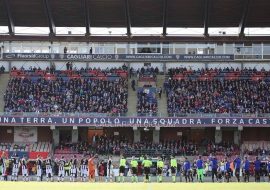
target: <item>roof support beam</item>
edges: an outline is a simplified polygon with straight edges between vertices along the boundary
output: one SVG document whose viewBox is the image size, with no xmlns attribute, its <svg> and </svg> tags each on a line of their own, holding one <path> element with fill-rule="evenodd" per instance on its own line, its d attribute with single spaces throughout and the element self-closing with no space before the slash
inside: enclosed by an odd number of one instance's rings
<svg viewBox="0 0 270 190">
<path fill-rule="evenodd" d="M 270 36 L 244 36 L 242 39 L 238 36 L 209 36 L 209 38 L 205 38 L 203 35 L 199 36 L 168 36 L 164 37 L 158 36 L 133 36 L 132 38 L 128 38 L 124 36 L 88 36 L 90 37 L 82 36 L 55 36 L 51 37 L 47 36 L 38 36 L 16 35 L 12 36 L 8 35 L 0 35 L 0 41 L 38 41 L 69 42 L 141 42 L 145 43 L 152 42 L 181 42 L 188 43 L 192 42 L 201 43 L 218 43 L 216 42 L 225 43 L 243 43 L 247 42 L 258 43 L 270 43 Z"/>
<path fill-rule="evenodd" d="M 125 9 L 126 19 L 127 33 L 128 37 L 132 36 L 131 35 L 131 23 L 130 19 L 129 4 L 129 0 L 125 0 Z"/>
<path fill-rule="evenodd" d="M 163 31 L 162 35 L 165 36 L 167 35 L 167 0 L 163 0 Z"/>
<path fill-rule="evenodd" d="M 13 19 L 10 8 L 10 1 L 8 0 L 3 0 L 5 1 L 5 5 L 7 13 L 8 21 L 8 25 L 9 33 L 10 35 L 14 35 L 15 31 L 14 28 L 14 24 Z"/>
<path fill-rule="evenodd" d="M 49 4 L 49 0 L 42 0 L 44 1 L 45 9 L 47 15 L 49 26 L 50 32 L 50 36 L 55 36 L 56 32 L 56 29 L 52 14 L 50 5 Z"/>
<path fill-rule="evenodd" d="M 245 0 L 244 9 L 243 11 L 241 20 L 239 24 L 239 36 L 244 36 L 244 32 L 246 24 L 248 12 L 250 3 L 250 0 Z"/>
<path fill-rule="evenodd" d="M 85 15 L 85 20 L 86 34 L 84 35 L 89 36 L 90 34 L 90 20 L 89 11 L 88 0 L 83 0 L 84 9 Z"/>
<path fill-rule="evenodd" d="M 209 1 L 211 0 L 205 0 L 204 15 L 204 36 L 207 37 L 209 36 L 208 28 L 209 18 Z"/>
</svg>

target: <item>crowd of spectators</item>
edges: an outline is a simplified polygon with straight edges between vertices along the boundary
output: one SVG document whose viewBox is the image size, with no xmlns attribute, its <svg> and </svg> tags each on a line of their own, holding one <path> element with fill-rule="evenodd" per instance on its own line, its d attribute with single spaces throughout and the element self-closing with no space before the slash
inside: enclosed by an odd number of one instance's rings
<svg viewBox="0 0 270 190">
<path fill-rule="evenodd" d="M 192 142 L 188 142 L 177 140 L 162 140 L 158 143 L 156 143 L 149 141 L 142 141 L 137 143 L 129 144 L 129 145 L 125 147 L 124 152 L 129 155 L 145 155 L 145 154 L 153 156 L 159 156 L 157 155 L 168 156 L 174 155 L 183 156 L 191 156 L 198 155 L 198 149 L 196 143 Z"/>
<path fill-rule="evenodd" d="M 103 135 L 101 136 L 95 136 L 92 141 L 92 142 L 89 146 L 90 150 L 92 153 L 95 152 L 99 154 L 107 155 L 109 154 L 116 155 L 120 155 L 121 151 L 121 150 L 124 146 L 130 142 L 130 138 L 129 140 L 126 136 L 111 136 Z"/>
<path fill-rule="evenodd" d="M 270 155 L 270 141 L 244 141 L 241 147 L 242 153 L 248 155 L 252 155 L 259 156 L 257 155 L 263 156 Z"/>
<path fill-rule="evenodd" d="M 235 155 L 239 155 L 240 153 L 240 147 L 237 145 L 230 142 L 227 142 L 215 143 L 211 141 L 208 141 L 205 147 L 207 147 L 206 148 L 203 154 L 205 156 L 207 156 L 211 154 L 225 156 L 230 156 L 228 157 Z"/>
<path fill-rule="evenodd" d="M 151 115 L 153 116 L 157 115 L 158 108 L 157 103 L 156 92 L 156 88 L 140 88 L 142 89 L 138 89 L 137 96 L 137 111 L 138 115 Z"/>
<path fill-rule="evenodd" d="M 111 136 L 109 137 L 105 135 L 100 136 L 96 135 L 95 135 L 92 142 L 91 143 L 83 141 L 78 143 L 61 143 L 57 148 L 56 146 L 56 150 L 69 150 L 69 153 L 76 153 L 88 155 L 100 154 L 101 155 L 120 155 L 121 151 L 122 150 L 129 144 L 129 140 L 124 136 Z"/>
<path fill-rule="evenodd" d="M 159 143 L 155 143 L 151 141 L 145 140 L 135 143 L 131 141 L 124 136 L 109 136 L 103 135 L 101 136 L 96 136 L 94 140 L 90 143 L 86 142 L 81 142 L 73 144 L 69 143 L 60 144 L 57 148 L 57 150 L 64 150 L 69 149 L 71 153 L 76 153 L 88 155 L 98 154 L 101 155 L 118 155 L 123 154 L 128 156 L 132 156 L 132 154 L 138 156 L 144 155 L 146 154 L 152 156 L 162 155 L 166 156 L 175 155 L 187 155 L 189 156 L 198 155 L 198 147 L 196 143 L 192 142 L 181 141 L 171 140 L 163 140 Z"/>
<path fill-rule="evenodd" d="M 175 75 L 187 73 L 199 74 L 201 75 L 208 74 L 212 72 L 214 72 L 217 74 L 224 73 L 237 72 L 241 74 L 239 75 L 248 75 L 256 73 L 266 73 L 264 74 L 270 73 L 269 71 L 267 71 L 263 68 L 260 70 L 259 70 L 255 68 L 246 68 L 246 67 L 242 69 L 230 67 L 222 68 L 198 68 L 197 70 L 193 70 L 190 68 L 182 67 L 178 67 L 176 68 L 169 68 L 168 70 L 168 74 L 170 78 L 173 78 Z"/>
<path fill-rule="evenodd" d="M 90 143 L 84 142 L 76 144 L 68 145 L 71 151 L 75 151 L 82 154 L 92 154 L 92 155 L 96 153 L 102 155 L 117 155 L 124 154 L 128 156 L 136 155 L 137 156 L 145 155 L 145 154 L 153 156 L 161 155 L 166 156 L 174 155 L 181 156 L 195 156 L 199 155 L 199 147 L 204 148 L 203 156 L 208 156 L 212 154 L 219 156 L 232 156 L 240 154 L 240 149 L 238 145 L 233 144 L 229 142 L 215 143 L 211 141 L 207 141 L 207 143 L 202 143 L 201 145 L 197 145 L 196 143 L 191 141 L 175 140 L 168 140 L 170 139 L 161 140 L 158 144 L 151 141 L 145 140 L 135 143 L 132 142 L 123 136 L 119 137 L 110 136 L 112 137 L 102 136 L 98 136 L 95 142 Z M 261 151 L 257 151 L 253 154 L 248 155 L 260 155 Z M 249 153 L 243 152 L 245 154 Z"/>
<path fill-rule="evenodd" d="M 82 141 L 83 142 L 76 143 L 62 142 L 56 147 L 55 148 L 55 152 L 58 153 L 62 153 L 62 155 L 65 151 L 65 153 L 69 153 L 72 154 L 70 153 L 78 154 L 76 153 L 83 154 L 88 154 L 89 150 L 89 146 L 88 142 Z"/>
<path fill-rule="evenodd" d="M 268 81 L 260 80 L 254 80 L 232 79 L 234 80 L 214 78 L 213 80 L 194 80 L 184 79 L 180 80 L 169 78 L 168 82 L 166 85 L 166 89 L 168 97 L 168 112 L 171 116 L 175 113 L 246 113 L 270 113 L 270 92 L 269 94 L 270 84 Z M 184 72 L 187 68 L 169 69 L 170 76 L 172 74 Z M 243 73 L 258 72 L 255 70 L 249 70 L 247 69 L 240 72 Z M 225 71 L 232 72 L 235 70 L 227 68 L 222 70 L 220 69 L 216 71 Z M 205 72 L 205 70 L 199 70 L 195 72 Z"/>
<path fill-rule="evenodd" d="M 145 76 L 156 78 L 156 75 L 158 75 L 160 71 L 159 71 L 158 67 L 154 67 L 156 68 L 149 66 L 145 66 L 141 68 L 138 68 L 136 71 L 132 66 L 130 69 L 130 77 L 134 76 L 136 72 L 137 78 L 139 78 Z"/>
<path fill-rule="evenodd" d="M 247 149 L 243 150 L 243 154 L 248 155 L 253 155 L 257 156 L 259 155 L 261 156 L 270 155 L 270 150 L 268 149 L 262 148 L 258 147 L 260 148 L 256 148 L 251 150 Z"/>
<path fill-rule="evenodd" d="M 5 102 L 5 112 L 93 112 L 110 114 L 127 113 L 127 99 L 128 95 L 127 78 L 118 77 L 115 81 L 102 80 L 98 78 L 72 78 L 68 80 L 63 80 L 62 76 L 57 76 L 55 80 L 48 80 L 44 78 L 39 78 L 35 81 L 34 81 L 27 77 L 23 78 L 15 77 L 10 79 L 4 98 Z M 101 71 L 107 74 L 112 70 L 105 71 L 107 70 Z"/>
<path fill-rule="evenodd" d="M 167 73 L 171 79 L 172 78 L 176 75 L 179 74 L 180 74 L 189 70 L 188 68 L 184 67 L 178 67 L 176 68 L 169 68 Z"/>
<path fill-rule="evenodd" d="M 92 71 L 105 76 L 109 76 L 116 73 L 118 71 L 127 71 L 128 67 L 126 65 L 122 65 L 122 66 L 117 68 L 117 67 L 108 68 L 104 69 L 88 67 L 88 68 L 85 67 L 77 68 L 76 65 L 71 62 L 67 62 L 66 65 L 66 71 L 71 71 L 75 74 L 77 74 L 81 75 L 85 73 L 90 72 Z M 14 65 L 11 69 L 11 71 L 17 71 L 29 73 L 33 72 L 42 71 L 43 71 L 40 67 L 32 66 L 31 66 L 27 69 L 22 66 L 23 67 L 18 68 L 15 66 Z M 60 71 L 61 70 L 56 70 L 56 68 L 54 64 L 52 64 L 49 68 L 49 66 L 44 69 L 45 73 L 48 73 L 55 74 L 56 71 Z M 0 69 L 5 69 L 3 66 Z"/>
<path fill-rule="evenodd" d="M 78 74 L 82 74 L 86 72 L 93 71 L 98 72 L 99 74 L 101 73 L 106 76 L 108 76 L 114 74 L 118 71 L 127 71 L 128 69 L 128 68 L 125 64 L 123 65 L 122 66 L 117 68 L 118 67 L 109 68 L 107 67 L 106 69 L 94 68 L 96 67 L 92 68 L 93 67 L 86 68 L 82 67 L 79 69 L 75 67 L 77 66 L 73 66 L 73 71 L 75 70 Z"/>
<path fill-rule="evenodd" d="M 160 72 L 158 68 L 151 67 L 151 65 L 145 64 L 145 66 L 136 70 L 135 69 L 131 67 L 130 70 L 130 77 L 134 76 L 136 72 L 137 76 L 137 84 L 140 88 L 137 88 L 137 115 L 141 116 L 145 116 L 147 115 L 152 116 L 156 116 L 157 114 L 157 100 L 156 96 L 157 92 L 156 83 L 156 77 L 159 73 Z M 135 81 L 133 78 L 131 85 L 132 89 L 135 91 L 136 87 L 135 86 Z M 161 97 L 162 90 L 159 96 Z"/>
</svg>

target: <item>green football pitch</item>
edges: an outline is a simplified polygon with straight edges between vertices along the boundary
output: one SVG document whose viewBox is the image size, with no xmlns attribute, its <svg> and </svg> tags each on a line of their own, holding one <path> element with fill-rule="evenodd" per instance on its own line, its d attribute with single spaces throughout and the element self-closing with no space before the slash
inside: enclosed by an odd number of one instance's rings
<svg viewBox="0 0 270 190">
<path fill-rule="evenodd" d="M 270 189 L 270 183 L 201 183 L 142 183 L 88 183 L 90 182 L 84 183 L 78 182 L 74 183 L 66 182 L 10 182 L 0 182 L 0 190 L 265 190 Z"/>
</svg>

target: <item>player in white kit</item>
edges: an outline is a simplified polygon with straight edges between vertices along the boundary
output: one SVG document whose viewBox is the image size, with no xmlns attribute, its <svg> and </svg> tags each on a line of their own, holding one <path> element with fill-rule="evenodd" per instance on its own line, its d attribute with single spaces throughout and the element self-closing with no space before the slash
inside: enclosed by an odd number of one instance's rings
<svg viewBox="0 0 270 190">
<path fill-rule="evenodd" d="M 0 159 L 0 164 L 2 167 L 2 172 L 1 170 L 2 176 L 2 180 L 7 180 L 6 171 L 7 167 L 6 166 L 6 157 L 4 152 L 3 152 Z"/>
<path fill-rule="evenodd" d="M 77 175 L 77 160 L 76 155 L 74 155 L 72 160 L 71 163 L 70 181 L 71 181 L 75 182 Z"/>
<path fill-rule="evenodd" d="M 221 177 L 224 183 L 225 179 L 225 159 L 221 159 L 223 160 L 219 163 L 219 169 L 221 176 Z"/>
<path fill-rule="evenodd" d="M 65 171 L 64 167 L 66 162 L 65 163 L 64 156 L 62 156 L 59 162 L 58 175 L 58 182 L 60 182 L 60 179 L 63 183 L 65 175 Z"/>
<path fill-rule="evenodd" d="M 23 182 L 24 181 L 29 181 L 28 176 L 29 175 L 28 172 L 27 161 L 24 155 L 21 161 L 22 171 Z"/>
<path fill-rule="evenodd" d="M 51 180 L 49 181 L 53 181 L 52 165 L 52 161 L 50 157 L 49 156 L 46 160 L 45 164 L 46 166 L 46 179 L 48 183 L 49 179 Z"/>
<path fill-rule="evenodd" d="M 17 181 L 18 179 L 19 165 L 19 159 L 15 154 L 12 158 L 12 165 L 13 163 L 12 172 L 11 181 Z"/>
<path fill-rule="evenodd" d="M 42 161 L 40 156 L 38 154 L 38 157 L 36 161 L 37 171 L 37 181 L 41 181 L 42 175 Z"/>
<path fill-rule="evenodd" d="M 82 158 L 84 159 L 81 160 L 80 169 L 81 181 L 85 182 L 88 174 L 88 166 L 87 159 Z"/>
</svg>

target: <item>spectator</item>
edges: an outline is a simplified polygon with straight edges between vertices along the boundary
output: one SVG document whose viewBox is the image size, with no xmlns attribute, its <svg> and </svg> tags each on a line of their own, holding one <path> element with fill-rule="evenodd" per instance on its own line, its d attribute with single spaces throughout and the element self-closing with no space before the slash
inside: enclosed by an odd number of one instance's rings
<svg viewBox="0 0 270 190">
<path fill-rule="evenodd" d="M 160 87 L 158 91 L 159 97 L 161 100 L 162 92 L 162 88 Z"/>
<path fill-rule="evenodd" d="M 137 90 L 135 89 L 135 85 L 136 83 L 134 79 L 132 81 L 131 87 L 132 86 L 133 91 Z"/>
<path fill-rule="evenodd" d="M 130 78 L 132 78 L 134 73 L 133 74 L 134 71 L 132 67 L 131 66 L 129 72 Z"/>
<path fill-rule="evenodd" d="M 66 70 L 70 70 L 70 62 L 67 62 L 66 65 Z"/>
<path fill-rule="evenodd" d="M 5 72 L 5 67 L 2 65 L 0 69 L 0 72 L 3 73 Z"/>
</svg>

